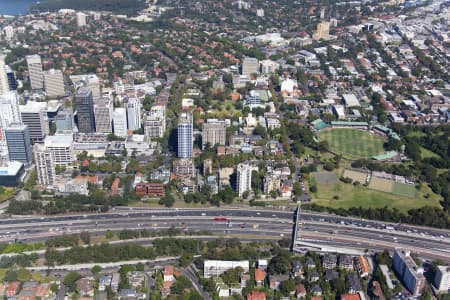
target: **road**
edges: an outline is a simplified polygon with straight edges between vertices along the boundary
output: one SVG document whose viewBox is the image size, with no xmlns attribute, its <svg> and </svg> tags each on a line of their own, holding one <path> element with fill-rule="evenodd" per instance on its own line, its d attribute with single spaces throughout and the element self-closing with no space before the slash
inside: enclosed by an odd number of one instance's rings
<svg viewBox="0 0 450 300">
<path fill-rule="evenodd" d="M 123 229 L 145 229 L 153 231 L 175 227 L 182 231 L 196 232 L 207 231 L 215 235 L 221 235 L 241 237 L 246 236 L 260 237 L 262 241 L 270 238 L 274 239 L 289 238 L 293 236 L 294 215 L 292 211 L 269 210 L 248 208 L 158 209 L 117 208 L 114 212 L 99 214 L 52 216 L 40 217 L 14 217 L 0 220 L 0 242 L 10 242 L 16 240 L 24 242 L 33 242 L 42 241 L 64 233 L 69 234 L 87 231 L 92 235 L 102 235 L 108 230 L 119 231 Z M 346 248 L 364 250 L 382 250 L 386 248 L 403 247 L 410 249 L 428 259 L 440 258 L 450 262 L 450 231 L 438 229 L 398 224 L 393 224 L 312 212 L 301 211 L 297 233 L 299 241 L 332 247 L 340 245 Z M 215 217 L 223 217 L 219 220 L 214 220 Z"/>
</svg>

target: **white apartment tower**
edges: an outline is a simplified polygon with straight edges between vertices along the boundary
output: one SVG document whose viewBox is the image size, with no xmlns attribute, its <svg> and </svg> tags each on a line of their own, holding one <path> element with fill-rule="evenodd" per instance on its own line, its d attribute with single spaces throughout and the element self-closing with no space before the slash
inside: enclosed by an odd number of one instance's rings
<svg viewBox="0 0 450 300">
<path fill-rule="evenodd" d="M 44 145 L 47 150 L 51 153 L 53 161 L 55 166 L 66 167 L 71 167 L 75 159 L 74 155 L 73 142 L 73 136 L 70 134 L 58 134 L 53 136 L 47 136 L 44 141 Z"/>
<path fill-rule="evenodd" d="M 112 133 L 112 122 L 113 106 L 113 102 L 110 98 L 104 97 L 106 98 L 99 98 L 94 101 L 94 112 L 95 124 L 96 132 L 105 133 Z"/>
<path fill-rule="evenodd" d="M 50 69 L 52 70 L 44 71 L 43 75 L 44 77 L 44 86 L 46 95 L 50 97 L 57 97 L 64 96 L 66 95 L 65 90 L 63 74 L 61 70 L 60 70 Z"/>
<path fill-rule="evenodd" d="M 246 162 L 237 165 L 237 176 L 236 180 L 237 180 L 236 184 L 237 192 L 240 198 L 242 198 L 243 193 L 251 190 L 251 186 L 252 172 L 254 171 L 258 171 L 258 167 Z"/>
<path fill-rule="evenodd" d="M 27 55 L 26 58 L 28 69 L 31 88 L 31 89 L 35 90 L 36 89 L 43 89 L 44 87 L 44 81 L 42 65 L 41 57 L 38 55 Z"/>
<path fill-rule="evenodd" d="M 116 108 L 113 113 L 113 124 L 114 134 L 119 137 L 126 137 L 127 135 L 127 123 L 126 112 L 125 108 Z"/>
<path fill-rule="evenodd" d="M 2 54 L 0 54 L 0 95 L 1 95 L 9 91 L 8 76 L 7 78 L 5 63 L 5 56 Z"/>
<path fill-rule="evenodd" d="M 179 119 L 178 128 L 177 133 L 178 131 L 178 158 L 193 158 L 193 123 L 192 116 L 187 113 L 183 113 Z"/>
<path fill-rule="evenodd" d="M 35 144 L 33 148 L 35 161 L 37 177 L 39 184 L 47 187 L 55 185 L 56 178 L 55 165 L 51 152 L 42 144 Z"/>
<path fill-rule="evenodd" d="M 144 133 L 147 138 L 153 139 L 158 138 L 162 138 L 164 135 L 166 127 L 166 110 L 165 106 L 159 105 L 152 107 L 150 111 L 144 120 Z"/>
<path fill-rule="evenodd" d="M 15 34 L 15 31 L 13 26 L 9 25 L 7 26 L 5 26 L 3 30 L 5 34 L 5 39 L 9 41 L 10 40 L 12 40 Z"/>
<path fill-rule="evenodd" d="M 82 27 L 86 26 L 87 22 L 86 24 L 86 14 L 85 14 L 82 12 L 78 12 L 77 11 L 76 16 L 77 27 Z"/>
<path fill-rule="evenodd" d="M 141 104 L 138 98 L 129 98 L 126 106 L 127 112 L 128 129 L 133 131 L 138 129 L 141 128 Z"/>
</svg>

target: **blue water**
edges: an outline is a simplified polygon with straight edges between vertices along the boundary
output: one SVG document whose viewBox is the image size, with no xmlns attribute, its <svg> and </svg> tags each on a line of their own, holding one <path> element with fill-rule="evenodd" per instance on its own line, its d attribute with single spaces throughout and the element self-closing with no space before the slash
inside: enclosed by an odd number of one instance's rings
<svg viewBox="0 0 450 300">
<path fill-rule="evenodd" d="M 36 0 L 0 0 L 0 15 L 22 15 L 27 13 L 31 5 L 37 2 Z"/>
</svg>

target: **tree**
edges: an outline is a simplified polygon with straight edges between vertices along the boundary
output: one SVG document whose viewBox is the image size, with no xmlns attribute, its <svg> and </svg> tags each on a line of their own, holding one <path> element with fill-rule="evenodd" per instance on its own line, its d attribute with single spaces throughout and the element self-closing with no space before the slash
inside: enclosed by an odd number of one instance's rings
<svg viewBox="0 0 450 300">
<path fill-rule="evenodd" d="M 268 272 L 271 274 L 287 274 L 291 269 L 290 257 L 289 252 L 285 253 L 282 253 L 272 258 L 269 263 L 268 268 Z"/>
<path fill-rule="evenodd" d="M 91 240 L 90 239 L 90 234 L 88 232 L 84 231 L 80 233 L 80 238 L 82 242 L 86 245 L 89 245 Z"/>
<path fill-rule="evenodd" d="M 70 272 L 64 277 L 63 282 L 68 288 L 69 291 L 71 292 L 75 292 L 76 290 L 76 281 L 80 279 L 82 277 L 79 273 L 75 272 Z"/>
<path fill-rule="evenodd" d="M 145 265 L 143 263 L 139 262 L 136 266 L 136 268 L 135 266 L 136 271 L 144 271 L 145 267 Z"/>
<path fill-rule="evenodd" d="M 93 275 L 97 275 L 98 274 L 102 271 L 102 267 L 98 266 L 100 265 L 96 265 L 91 268 L 91 272 Z"/>
<path fill-rule="evenodd" d="M 192 254 L 187 253 L 183 253 L 179 260 L 179 263 L 181 267 L 186 267 L 192 263 L 193 258 Z"/>
<path fill-rule="evenodd" d="M 108 239 L 112 239 L 115 235 L 113 231 L 109 230 L 107 230 L 105 234 L 105 237 Z"/>
<path fill-rule="evenodd" d="M 14 281 L 16 281 L 18 277 L 17 272 L 13 270 L 9 269 L 6 273 L 4 279 L 4 280 L 9 282 Z"/>
<path fill-rule="evenodd" d="M 223 280 L 225 284 L 230 285 L 236 283 L 240 282 L 239 281 L 240 276 L 243 272 L 242 268 L 238 267 L 237 268 L 231 269 L 228 270 L 223 273 L 222 273 L 221 277 Z"/>
<path fill-rule="evenodd" d="M 191 283 L 189 279 L 184 276 L 178 276 L 176 282 L 172 285 L 171 290 L 172 293 L 180 295 L 183 295 L 185 291 L 191 287 Z"/>
<path fill-rule="evenodd" d="M 280 290 L 283 295 L 288 296 L 292 290 L 293 291 L 295 288 L 295 286 L 296 284 L 294 280 L 288 280 L 281 282 L 280 286 Z"/>
</svg>

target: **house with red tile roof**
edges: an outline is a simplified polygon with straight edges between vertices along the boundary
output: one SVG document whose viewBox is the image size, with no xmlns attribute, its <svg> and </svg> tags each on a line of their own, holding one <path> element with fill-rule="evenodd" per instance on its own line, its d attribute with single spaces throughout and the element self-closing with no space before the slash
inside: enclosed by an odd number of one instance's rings
<svg viewBox="0 0 450 300">
<path fill-rule="evenodd" d="M 258 268 L 256 269 L 255 270 L 255 282 L 257 286 L 262 286 L 264 283 L 266 276 L 266 272 L 263 270 Z"/>
<path fill-rule="evenodd" d="M 248 294 L 247 296 L 247 300 L 266 300 L 266 296 L 264 292 L 257 291 L 253 291 L 253 292 Z"/>
</svg>

